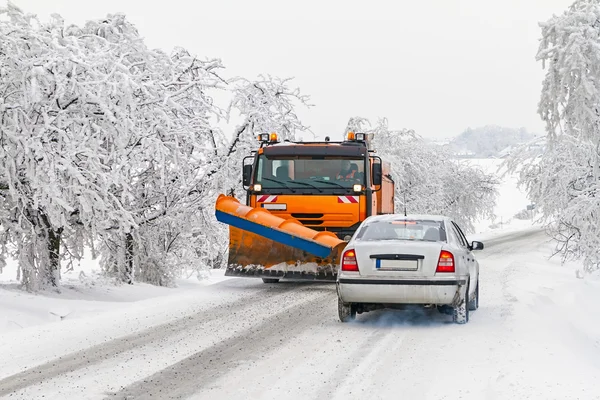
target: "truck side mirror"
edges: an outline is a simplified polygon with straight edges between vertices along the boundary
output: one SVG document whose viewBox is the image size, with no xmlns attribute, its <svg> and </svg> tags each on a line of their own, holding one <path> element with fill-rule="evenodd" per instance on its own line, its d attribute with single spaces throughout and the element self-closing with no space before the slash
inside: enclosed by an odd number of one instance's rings
<svg viewBox="0 0 600 400">
<path fill-rule="evenodd" d="M 252 167 L 254 167 L 250 164 L 248 164 L 243 166 L 243 185 L 246 186 L 250 186 L 252 177 Z"/>
<path fill-rule="evenodd" d="M 379 163 L 375 163 L 372 167 L 372 183 L 377 186 L 382 184 L 382 165 Z"/>
</svg>

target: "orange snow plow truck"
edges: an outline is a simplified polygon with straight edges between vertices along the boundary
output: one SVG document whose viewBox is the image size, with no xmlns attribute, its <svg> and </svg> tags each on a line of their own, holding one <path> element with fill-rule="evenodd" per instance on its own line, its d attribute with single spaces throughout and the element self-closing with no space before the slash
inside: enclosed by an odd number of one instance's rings
<svg viewBox="0 0 600 400">
<path fill-rule="evenodd" d="M 382 161 L 371 147 L 371 135 L 349 132 L 343 142 L 331 142 L 328 137 L 322 142 L 280 142 L 276 133 L 258 135 L 260 148 L 244 159 L 243 172 L 243 183 L 246 194 L 245 206 L 234 198 L 220 195 L 216 203 L 216 216 L 219 221 L 230 226 L 230 234 L 228 263 L 225 275 L 262 278 L 265 283 L 274 283 L 284 278 L 335 281 L 341 254 L 346 244 L 363 220 L 372 215 L 394 213 L 394 184 L 388 163 Z"/>
</svg>

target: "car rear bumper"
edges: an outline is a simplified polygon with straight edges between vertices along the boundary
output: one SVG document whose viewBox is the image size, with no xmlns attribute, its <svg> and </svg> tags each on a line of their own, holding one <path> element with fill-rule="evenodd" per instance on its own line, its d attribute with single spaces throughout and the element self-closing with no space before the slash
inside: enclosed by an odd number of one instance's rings
<svg viewBox="0 0 600 400">
<path fill-rule="evenodd" d="M 464 295 L 468 281 L 467 277 L 457 277 L 449 279 L 368 279 L 356 277 L 358 278 L 339 278 L 337 282 L 338 294 L 344 303 L 377 303 L 400 304 L 445 304 L 452 305 L 457 303 Z"/>
</svg>

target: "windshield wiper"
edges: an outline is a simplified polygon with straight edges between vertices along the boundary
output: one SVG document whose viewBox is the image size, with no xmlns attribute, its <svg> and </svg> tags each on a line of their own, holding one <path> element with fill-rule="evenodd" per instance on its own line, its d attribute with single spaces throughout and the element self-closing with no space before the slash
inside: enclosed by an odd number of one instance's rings
<svg viewBox="0 0 600 400">
<path fill-rule="evenodd" d="M 293 181 L 289 180 L 286 182 L 300 184 L 308 186 L 318 190 L 321 194 L 323 192 L 322 189 L 321 189 L 316 186 L 309 183 L 297 181 Z"/>
<path fill-rule="evenodd" d="M 297 192 L 296 191 L 285 183 L 285 182 L 269 178 L 263 177 L 262 180 L 272 181 L 273 182 L 278 183 L 290 190 L 293 193 Z"/>
<path fill-rule="evenodd" d="M 324 183 L 325 183 L 337 186 L 344 189 L 351 189 L 349 188 L 344 186 L 336 182 L 327 181 L 323 180 L 315 180 L 315 182 Z"/>
</svg>

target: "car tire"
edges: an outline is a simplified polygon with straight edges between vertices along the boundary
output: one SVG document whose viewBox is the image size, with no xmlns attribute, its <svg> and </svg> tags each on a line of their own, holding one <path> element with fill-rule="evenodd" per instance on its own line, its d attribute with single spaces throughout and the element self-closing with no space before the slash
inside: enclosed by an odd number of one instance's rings
<svg viewBox="0 0 600 400">
<path fill-rule="evenodd" d="M 464 298 L 460 302 L 458 306 L 454 307 L 453 314 L 453 322 L 460 324 L 466 324 L 469 320 L 469 288 L 468 286 Z"/>
<path fill-rule="evenodd" d="M 356 317 L 356 306 L 350 303 L 343 303 L 338 297 L 338 312 L 340 321 L 344 323 L 349 322 L 355 319 Z"/>
<path fill-rule="evenodd" d="M 276 283 L 278 283 L 280 279 L 274 278 L 262 278 L 262 281 L 267 284 Z"/>
<path fill-rule="evenodd" d="M 475 291 L 474 298 L 469 301 L 469 309 L 470 311 L 474 311 L 478 309 L 479 307 L 479 282 L 477 282 L 476 290 Z"/>
</svg>

